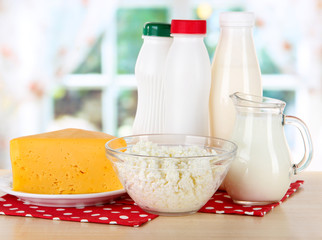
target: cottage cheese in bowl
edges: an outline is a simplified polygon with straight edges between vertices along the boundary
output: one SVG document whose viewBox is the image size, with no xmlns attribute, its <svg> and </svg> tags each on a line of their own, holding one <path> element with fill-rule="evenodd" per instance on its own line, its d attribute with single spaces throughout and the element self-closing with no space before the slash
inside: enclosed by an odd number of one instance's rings
<svg viewBox="0 0 322 240">
<path fill-rule="evenodd" d="M 229 156 L 229 158 L 222 158 L 222 153 L 216 153 L 223 150 L 212 147 L 194 144 L 161 144 L 155 141 L 141 139 L 134 144 L 126 147 L 126 151 L 110 154 L 115 156 L 111 159 L 120 178 L 127 192 L 140 207 L 148 212 L 157 214 L 168 215 L 179 215 L 193 213 L 199 210 L 211 197 L 218 188 L 226 174 L 233 156 Z"/>
</svg>

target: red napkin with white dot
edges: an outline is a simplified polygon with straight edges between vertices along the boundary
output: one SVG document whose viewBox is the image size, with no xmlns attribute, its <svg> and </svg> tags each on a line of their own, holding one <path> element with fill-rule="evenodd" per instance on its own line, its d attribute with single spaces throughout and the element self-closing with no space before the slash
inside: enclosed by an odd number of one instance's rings
<svg viewBox="0 0 322 240">
<path fill-rule="evenodd" d="M 8 215 L 32 217 L 56 220 L 99 223 L 129 226 L 137 227 L 157 217 L 157 215 L 147 213 L 135 204 L 133 200 L 126 195 L 118 199 L 111 202 L 112 203 L 97 206 L 75 207 L 48 207 L 32 205 L 27 202 L 25 202 L 14 196 L 7 194 L 7 195 L 0 197 L 0 215 Z"/>
<path fill-rule="evenodd" d="M 234 203 L 231 198 L 226 192 L 222 191 L 217 191 L 213 196 L 199 211 L 200 212 L 206 213 L 229 214 L 239 214 L 243 215 L 262 216 L 266 215 L 270 211 L 279 205 L 292 195 L 304 182 L 303 180 L 299 180 L 291 184 L 287 192 L 283 198 L 279 202 L 271 204 L 256 206 L 246 205 L 242 205 Z"/>
<path fill-rule="evenodd" d="M 114 224 L 137 227 L 159 216 L 158 215 L 150 214 L 144 211 L 134 203 L 134 202 L 127 194 L 118 199 L 108 204 L 96 206 L 60 208 L 52 207 L 47 207 L 32 205 L 14 196 L 8 194 L 0 197 L 0 215 L 6 215 L 30 217 L 42 218 L 46 219 L 97 223 Z M 217 191 L 213 196 L 199 212 L 205 213 L 238 214 L 258 216 L 263 216 L 275 207 L 279 205 L 295 192 L 305 181 L 300 180 L 291 184 L 289 189 L 286 194 L 280 202 L 272 204 L 260 206 L 247 206 L 235 204 L 227 193 L 223 191 Z"/>
</svg>

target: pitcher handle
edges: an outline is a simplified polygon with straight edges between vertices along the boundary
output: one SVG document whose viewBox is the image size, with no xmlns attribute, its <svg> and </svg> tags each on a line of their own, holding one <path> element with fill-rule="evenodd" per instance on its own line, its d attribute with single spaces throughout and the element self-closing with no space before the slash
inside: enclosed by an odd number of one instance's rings
<svg viewBox="0 0 322 240">
<path fill-rule="evenodd" d="M 301 134 L 302 139 L 304 144 L 304 151 L 305 149 L 304 155 L 302 159 L 299 163 L 293 165 L 294 170 L 294 174 L 296 174 L 302 171 L 309 166 L 310 163 L 312 159 L 313 153 L 313 148 L 311 136 L 309 131 L 305 123 L 300 119 L 296 117 L 292 116 L 283 115 L 283 125 L 288 124 L 293 125 L 298 128 Z"/>
</svg>

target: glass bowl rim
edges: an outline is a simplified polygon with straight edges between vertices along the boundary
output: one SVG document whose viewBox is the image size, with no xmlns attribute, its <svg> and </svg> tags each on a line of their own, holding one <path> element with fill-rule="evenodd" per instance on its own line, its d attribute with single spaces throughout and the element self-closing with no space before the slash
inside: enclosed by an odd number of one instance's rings
<svg viewBox="0 0 322 240">
<path fill-rule="evenodd" d="M 130 135 L 122 137 L 114 138 L 106 142 L 105 146 L 106 152 L 111 152 L 115 154 L 118 154 L 131 157 L 142 157 L 146 158 L 163 159 L 190 159 L 199 158 L 203 159 L 214 158 L 218 158 L 218 160 L 228 159 L 230 155 L 234 156 L 236 152 L 238 147 L 237 144 L 229 140 L 209 136 L 205 136 L 188 134 L 139 134 L 135 135 Z M 231 147 L 232 145 L 232 150 L 228 151 L 224 153 L 218 154 L 203 155 L 199 156 L 198 155 L 194 156 L 176 156 L 172 157 L 166 156 L 155 156 L 139 154 L 128 153 L 119 151 L 111 148 L 109 145 L 110 142 L 122 139 L 139 137 L 143 137 L 144 136 L 179 136 L 192 137 L 199 138 L 210 139 L 224 143 L 228 143 Z M 183 144 L 176 144 L 176 146 L 185 145 Z"/>
</svg>

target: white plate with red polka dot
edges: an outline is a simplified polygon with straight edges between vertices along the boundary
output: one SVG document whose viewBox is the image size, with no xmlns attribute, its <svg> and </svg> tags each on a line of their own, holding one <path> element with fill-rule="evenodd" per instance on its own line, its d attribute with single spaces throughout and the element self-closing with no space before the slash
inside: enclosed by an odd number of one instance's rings
<svg viewBox="0 0 322 240">
<path fill-rule="evenodd" d="M 23 201 L 32 204 L 41 206 L 56 207 L 79 207 L 95 205 L 100 205 L 111 202 L 117 198 L 125 194 L 127 192 L 123 189 L 115 191 L 97 193 L 85 194 L 63 194 L 59 195 L 53 194 L 37 194 L 20 192 L 12 190 L 12 174 L 8 174 L 0 176 L 0 190 L 5 193 L 16 196 Z"/>
</svg>

